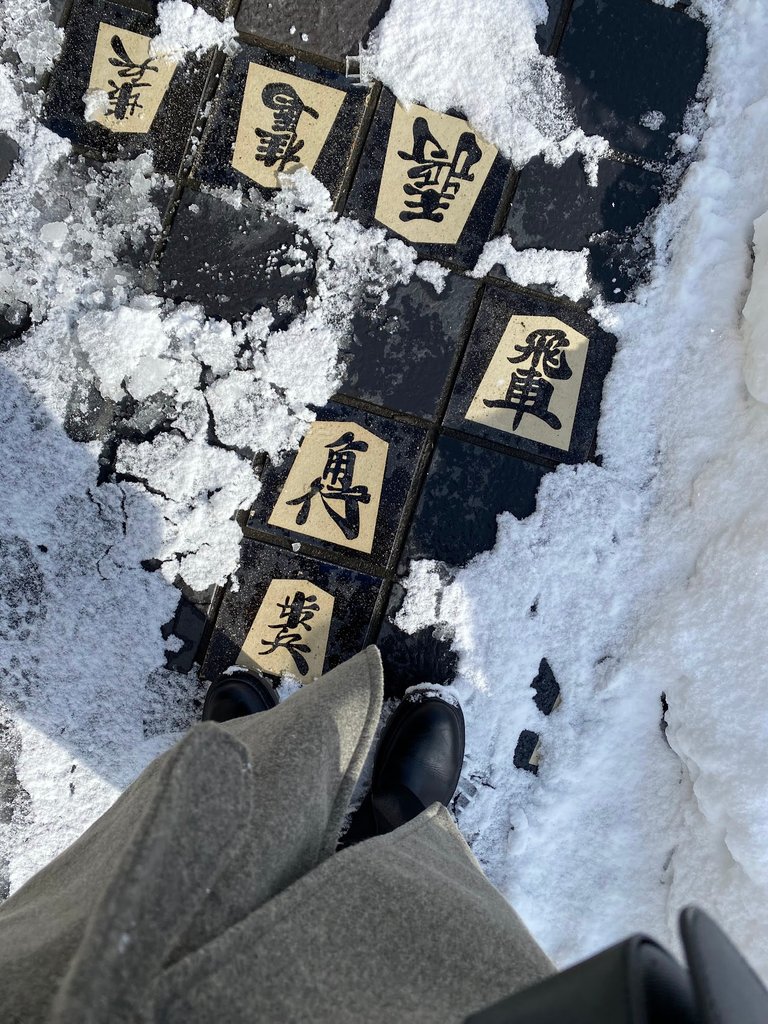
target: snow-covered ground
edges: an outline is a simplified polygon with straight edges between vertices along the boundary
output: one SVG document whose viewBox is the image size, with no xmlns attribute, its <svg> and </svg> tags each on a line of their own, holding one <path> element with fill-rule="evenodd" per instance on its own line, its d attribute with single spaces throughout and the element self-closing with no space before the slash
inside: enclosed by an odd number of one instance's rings
<svg viewBox="0 0 768 1024">
<path fill-rule="evenodd" d="M 767 611 L 768 409 L 749 394 L 764 397 L 767 321 L 759 291 L 745 333 L 740 315 L 750 284 L 752 223 L 768 206 L 768 6 L 749 0 L 695 0 L 689 12 L 709 24 L 711 51 L 701 106 L 679 148 L 693 156 L 675 199 L 660 210 L 652 227 L 658 256 L 650 281 L 631 303 L 592 310 L 620 347 L 605 392 L 600 431 L 601 466 L 562 467 L 544 479 L 536 513 L 524 522 L 502 516 L 496 550 L 479 556 L 444 589 L 428 565 L 417 566 L 402 622 L 415 628 L 437 616 L 454 624 L 461 671 L 456 685 L 468 718 L 468 771 L 480 785 L 460 821 L 478 856 L 550 954 L 565 964 L 639 928 L 670 943 L 677 908 L 693 900 L 711 909 L 768 978 L 768 716 L 763 707 L 762 627 Z M 194 306 L 177 310 L 142 292 L 134 271 L 118 254 L 153 223 L 152 178 L 144 158 L 99 170 L 70 158 L 67 144 L 36 123 L 42 97 L 30 83 L 52 60 L 60 41 L 40 0 L 6 0 L 0 11 L 0 129 L 18 141 L 22 156 L 0 189 L 0 303 L 30 303 L 35 324 L 21 344 L 0 355 L 3 382 L 0 545 L 0 771 L 13 816 L 0 814 L 1 844 L 13 888 L 73 839 L 173 737 L 174 705 L 187 705 L 195 683 L 165 672 L 160 626 L 173 615 L 177 573 L 198 589 L 226 578 L 237 562 L 237 531 L 231 513 L 251 503 L 259 486 L 239 446 L 276 452 L 295 446 L 310 419 L 306 404 L 323 402 L 337 386 L 337 351 L 358 299 L 418 273 L 440 282 L 433 266 L 417 263 L 412 249 L 331 214 L 324 191 L 304 174 L 275 203 L 318 250 L 318 297 L 299 320 L 277 333 L 258 309 L 240 328 L 208 322 Z M 477 12 L 460 0 L 394 0 L 363 65 L 403 98 L 463 110 L 518 165 L 539 151 L 555 163 L 578 149 L 590 174 L 605 145 L 578 132 L 555 67 L 535 49 L 534 26 L 545 14 L 544 0 L 502 0 Z M 147 410 L 160 387 L 166 425 L 149 444 L 121 443 L 117 466 L 131 478 L 98 485 L 100 444 L 76 444 L 63 431 L 64 418 L 92 387 L 117 402 L 129 394 Z M 584 257 L 506 253 L 509 273 L 555 281 L 565 295 L 583 291 Z M 563 705 L 539 721 L 528 686 L 546 655 L 563 689 Z M 537 778 L 512 768 L 513 749 L 522 727 L 541 732 L 544 752 Z M 145 737 L 142 722 L 153 714 L 168 726 Z M 162 572 L 145 572 L 147 558 L 163 562 Z M 211 416 L 221 444 L 211 443 Z"/>
</svg>

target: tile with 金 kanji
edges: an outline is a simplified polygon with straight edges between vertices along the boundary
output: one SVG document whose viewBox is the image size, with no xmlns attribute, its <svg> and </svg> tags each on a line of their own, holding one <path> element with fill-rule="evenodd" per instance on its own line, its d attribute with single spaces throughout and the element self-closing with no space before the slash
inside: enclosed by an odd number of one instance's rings
<svg viewBox="0 0 768 1024">
<path fill-rule="evenodd" d="M 241 545 L 241 563 L 236 575 L 237 584 L 224 595 L 202 668 L 202 675 L 210 680 L 232 665 L 263 671 L 276 676 L 287 673 L 307 683 L 366 647 L 370 623 L 382 583 L 381 579 L 246 538 Z"/>
<path fill-rule="evenodd" d="M 438 113 L 416 103 L 405 109 L 388 91 L 382 93 L 344 212 L 367 225 L 380 225 L 413 245 L 423 256 L 451 261 L 465 268 L 473 266 L 492 232 L 510 170 L 508 162 L 464 118 L 447 113 Z"/>
<path fill-rule="evenodd" d="M 261 489 L 249 517 L 246 529 L 265 536 L 274 535 L 301 545 L 302 549 L 322 552 L 327 556 L 384 572 L 392 557 L 409 497 L 415 489 L 425 456 L 426 432 L 420 428 L 333 402 L 319 411 L 317 419 L 310 427 L 298 451 L 278 465 L 267 464 L 262 475 Z"/>
<path fill-rule="evenodd" d="M 63 48 L 50 79 L 44 117 L 49 128 L 81 147 L 108 157 L 130 157 L 151 150 L 156 170 L 173 175 L 179 171 L 206 86 L 215 54 L 212 50 L 201 56 L 190 55 L 180 61 L 153 52 L 152 42 L 159 30 L 151 14 L 113 3 L 90 0 L 76 0 L 67 24 Z"/>
<path fill-rule="evenodd" d="M 370 95 L 368 90 L 355 85 L 342 74 L 255 47 L 241 46 L 236 54 L 228 60 L 195 165 L 194 173 L 198 180 L 210 185 L 257 187 L 267 195 L 280 188 L 282 175 L 304 166 L 327 187 L 334 201 L 341 189 Z"/>
<path fill-rule="evenodd" d="M 531 453 L 556 462 L 578 463 L 589 459 L 596 435 L 604 379 L 610 367 L 615 341 L 580 309 L 502 288 L 490 288 L 485 292 L 445 418 L 445 425 L 519 451 Z"/>
</svg>

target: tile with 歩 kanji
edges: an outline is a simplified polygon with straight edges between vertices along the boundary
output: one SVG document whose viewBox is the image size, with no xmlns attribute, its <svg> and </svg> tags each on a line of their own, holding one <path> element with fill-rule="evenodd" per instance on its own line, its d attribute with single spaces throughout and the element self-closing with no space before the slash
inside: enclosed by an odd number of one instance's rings
<svg viewBox="0 0 768 1024">
<path fill-rule="evenodd" d="M 426 454 L 426 430 L 344 405 L 332 403 L 319 410 L 316 420 L 309 428 L 298 451 L 277 464 L 267 462 L 261 477 L 261 489 L 248 518 L 247 529 L 282 538 L 328 558 L 352 560 L 364 568 L 383 572 L 391 560 L 409 498 L 417 483 Z"/>
<path fill-rule="evenodd" d="M 351 335 L 342 351 L 345 368 L 341 393 L 396 411 L 433 421 L 437 418 L 450 386 L 452 375 L 471 324 L 480 285 L 475 281 L 449 273 L 439 294 L 432 284 L 415 277 L 408 283 L 389 289 L 387 302 L 383 305 L 377 300 L 362 304 L 355 314 Z"/>
<path fill-rule="evenodd" d="M 610 367 L 616 342 L 587 315 L 575 307 L 542 299 L 509 288 L 489 287 L 485 292 L 472 331 L 445 418 L 445 425 L 508 447 L 557 462 L 578 463 L 590 458 L 598 424 L 604 379 Z"/>
<path fill-rule="evenodd" d="M 76 0 L 68 20 L 62 52 L 51 74 L 45 110 L 45 123 L 54 131 L 82 147 L 109 157 L 132 157 L 151 150 L 155 169 L 174 176 L 179 171 L 215 56 L 212 50 L 201 56 L 188 56 L 179 63 L 165 56 L 154 57 L 151 53 L 152 38 L 159 33 L 152 14 L 100 0 Z"/>
<path fill-rule="evenodd" d="M 380 579 L 245 538 L 241 547 L 241 562 L 236 575 L 237 589 L 230 587 L 224 596 L 203 663 L 202 675 L 210 680 L 234 664 L 276 675 L 287 672 L 303 681 L 309 681 L 351 657 L 366 646 L 371 618 L 382 583 Z"/>
<path fill-rule="evenodd" d="M 449 436 L 442 436 L 438 441 L 403 551 L 400 570 L 406 573 L 410 559 L 419 558 L 440 560 L 450 566 L 462 566 L 478 553 L 493 548 L 496 539 L 497 515 L 508 512 L 523 520 L 535 510 L 538 487 L 547 469 L 519 458 Z"/>
<path fill-rule="evenodd" d="M 608 3 L 603 0 L 575 0 L 557 55 L 557 62 L 575 107 L 577 121 L 586 133 L 601 135 L 615 148 L 636 155 L 662 161 L 672 145 L 671 136 L 682 131 L 685 112 L 694 97 L 705 68 L 707 53 L 707 34 L 703 22 L 695 20 L 682 11 L 644 0 L 625 0 L 621 3 Z"/>
<path fill-rule="evenodd" d="M 406 110 L 389 91 L 383 90 L 372 122 L 344 212 L 368 226 L 379 224 L 415 247 L 423 257 L 454 262 L 464 269 L 473 266 L 491 234 L 511 167 L 492 144 L 483 139 L 462 117 L 436 112 L 414 103 Z"/>
<path fill-rule="evenodd" d="M 305 167 L 329 190 L 333 201 L 338 197 L 371 93 L 368 89 L 355 86 L 345 75 L 256 47 L 240 46 L 236 54 L 228 59 L 192 173 L 200 181 L 210 185 L 257 187 L 267 195 L 280 188 L 280 175 Z"/>
<path fill-rule="evenodd" d="M 452 649 L 450 631 L 441 623 L 421 628 L 413 633 L 407 633 L 395 621 L 405 597 L 405 589 L 397 582 L 393 584 L 386 613 L 376 639 L 383 661 L 385 684 L 385 698 L 402 697 L 408 687 L 427 682 L 437 685 L 449 685 L 455 677 L 458 665 L 458 657 Z"/>
<path fill-rule="evenodd" d="M 236 20 L 238 32 L 253 34 L 265 40 L 342 63 L 346 56 L 358 52 L 359 44 L 379 21 L 389 4 L 389 0 L 272 0 L 268 3 L 258 0 L 242 0 Z"/>
<path fill-rule="evenodd" d="M 599 161 L 597 185 L 590 185 L 578 153 L 559 167 L 552 166 L 539 157 L 529 162 L 521 172 L 507 220 L 506 231 L 517 249 L 540 248 L 574 251 L 588 247 L 590 276 L 612 302 L 624 297 L 632 282 L 643 272 L 647 257 L 640 246 L 635 251 L 632 245 L 638 229 L 661 200 L 663 188 L 662 175 L 641 166 L 610 159 Z M 621 279 L 616 275 L 621 266 Z"/>
<path fill-rule="evenodd" d="M 296 228 L 257 205 L 244 200 L 231 203 L 203 191 L 197 192 L 189 189 L 184 192 L 158 267 L 156 288 L 163 294 L 178 301 L 189 301 L 201 304 L 209 316 L 238 320 L 261 307 L 269 307 L 278 328 L 286 325 L 306 306 L 306 292 L 314 280 L 314 250 L 306 238 L 298 234 Z"/>
</svg>

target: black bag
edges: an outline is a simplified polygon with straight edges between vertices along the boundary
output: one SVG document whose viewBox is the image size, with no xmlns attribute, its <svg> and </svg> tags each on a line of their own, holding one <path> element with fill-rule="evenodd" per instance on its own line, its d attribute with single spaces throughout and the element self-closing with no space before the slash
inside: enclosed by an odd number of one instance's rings
<svg viewBox="0 0 768 1024">
<path fill-rule="evenodd" d="M 663 947 L 644 935 L 635 935 L 597 955 L 467 1018 L 464 1024 L 768 1024 L 768 992 L 730 940 L 707 914 L 697 907 L 688 907 L 680 914 L 680 930 L 688 966 L 686 970 Z"/>
</svg>

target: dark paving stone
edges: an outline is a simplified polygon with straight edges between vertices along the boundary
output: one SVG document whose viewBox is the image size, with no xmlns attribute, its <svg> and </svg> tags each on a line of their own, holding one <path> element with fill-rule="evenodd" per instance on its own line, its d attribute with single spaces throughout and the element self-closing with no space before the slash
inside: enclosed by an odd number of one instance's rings
<svg viewBox="0 0 768 1024">
<path fill-rule="evenodd" d="M 663 159 L 671 146 L 670 134 L 681 131 L 687 106 L 694 96 L 705 67 L 707 52 L 705 26 L 681 11 L 663 7 L 646 0 L 625 0 L 621 3 L 611 3 L 604 0 L 575 0 L 557 56 L 559 67 L 564 76 L 576 109 L 577 120 L 586 133 L 603 135 L 617 149 L 655 159 Z M 666 119 L 657 130 L 640 123 L 649 113 L 659 111 Z"/>
<path fill-rule="evenodd" d="M 448 436 L 442 436 L 438 442 L 403 552 L 401 571 L 407 571 L 408 560 L 415 558 L 437 559 L 451 566 L 462 566 L 478 553 L 493 548 L 496 539 L 497 515 L 508 512 L 523 520 L 535 510 L 538 487 L 546 469 L 523 460 Z"/>
<path fill-rule="evenodd" d="M 534 774 L 538 774 L 538 753 L 539 737 L 537 733 L 529 730 L 523 730 L 519 737 L 513 757 L 514 767 L 528 771 Z"/>
<path fill-rule="evenodd" d="M 243 0 L 236 21 L 237 31 L 251 33 L 264 39 L 341 62 L 349 54 L 357 54 L 360 43 L 381 18 L 389 5 L 389 0 L 272 0 L 266 4 L 263 0 Z"/>
<path fill-rule="evenodd" d="M 311 648 L 304 657 L 319 656 L 324 671 L 328 671 L 364 648 L 368 640 L 369 625 L 382 580 L 247 539 L 241 546 L 241 563 L 237 573 L 238 590 L 229 589 L 224 597 L 202 668 L 203 678 L 212 679 L 236 661 L 257 614 L 261 611 L 264 621 L 277 626 L 288 622 L 288 616 L 282 616 L 276 603 L 264 602 L 273 580 L 296 581 L 296 587 L 279 585 L 271 590 L 284 603 L 288 598 L 289 610 L 299 592 L 326 608 L 328 594 L 334 599 L 325 656 L 322 657 L 322 628 L 312 619 L 306 624 L 318 628 L 306 630 L 301 624 L 295 628 L 302 637 L 302 644 Z M 278 637 L 279 629 L 265 630 L 267 636 Z M 261 637 L 254 634 L 255 641 L 260 643 Z"/>
<path fill-rule="evenodd" d="M 305 308 L 307 290 L 314 282 L 314 252 L 307 241 L 298 237 L 296 228 L 245 201 L 239 209 L 207 193 L 185 190 L 159 265 L 157 287 L 163 294 L 176 300 L 200 303 L 209 316 L 238 320 L 261 307 L 268 307 L 275 318 L 275 327 L 283 327 Z M 286 253 L 303 249 L 309 256 L 302 264 L 288 258 Z M 293 268 L 289 274 L 281 273 L 283 267 Z"/>
<path fill-rule="evenodd" d="M 19 146 L 11 137 L 4 133 L 0 132 L 0 185 L 8 178 L 15 163 L 19 155 Z"/>
<path fill-rule="evenodd" d="M 437 114 L 415 104 L 406 112 L 389 91 L 383 90 L 344 211 L 368 226 L 379 224 L 409 242 L 423 257 L 454 262 L 464 269 L 473 266 L 493 228 L 510 167 L 491 145 L 478 137 L 461 117 Z"/>
<path fill-rule="evenodd" d="M 342 74 L 255 47 L 242 46 L 227 62 L 193 173 L 201 181 L 211 185 L 258 187 L 268 195 L 278 188 L 278 174 L 306 166 L 328 189 L 335 201 L 338 196 L 370 97 L 369 90 L 356 86 Z"/>
<path fill-rule="evenodd" d="M 261 490 L 248 518 L 247 528 L 282 538 L 333 559 L 346 555 L 364 568 L 383 572 L 392 560 L 409 496 L 417 484 L 425 454 L 426 433 L 423 429 L 332 402 L 317 413 L 317 427 L 311 427 L 298 452 L 277 465 L 267 462 L 261 477 Z M 322 489 L 367 487 L 370 500 L 361 502 L 332 499 L 327 504 L 317 492 L 305 506 L 298 500 L 310 491 L 313 481 L 321 480 L 321 474 L 325 475 Z M 353 444 L 366 443 L 369 449 L 344 454 L 327 447 L 349 432 L 354 434 Z M 335 483 L 329 480 L 326 471 L 327 460 L 342 461 L 354 457 L 347 481 L 341 464 Z M 332 519 L 329 509 L 347 523 L 357 514 L 359 522 L 354 536 L 345 537 L 344 527 Z M 310 517 L 301 530 L 299 521 L 310 508 Z M 328 422 L 344 424 L 333 428 L 321 426 Z M 377 511 L 376 500 L 380 493 L 380 503 Z M 282 525 L 274 523 L 276 515 Z M 299 503 L 288 506 L 288 500 Z"/>
<path fill-rule="evenodd" d="M 173 70 L 161 61 L 149 59 L 145 40 L 158 33 L 152 14 L 100 0 L 76 0 L 69 18 L 60 57 L 51 75 L 45 111 L 45 123 L 54 131 L 82 147 L 100 152 L 106 157 L 130 157 L 151 149 L 156 170 L 173 175 L 179 170 L 214 58 L 213 51 L 200 58 L 189 57 Z M 113 96 L 99 117 L 105 121 L 85 120 L 83 94 L 91 88 L 103 90 Z"/>
<path fill-rule="evenodd" d="M 533 160 L 522 170 L 505 228 L 516 248 L 544 248 L 576 251 L 588 246 L 591 276 L 606 297 L 613 301 L 623 298 L 647 262 L 647 254 L 639 250 L 634 256 L 630 242 L 640 226 L 660 202 L 663 186 L 661 175 L 638 166 L 611 160 L 600 160 L 597 186 L 589 186 L 579 155 L 575 155 L 557 169 L 540 158 Z M 621 282 L 617 277 L 617 267 L 621 267 Z"/>
<path fill-rule="evenodd" d="M 24 333 L 32 324 L 30 307 L 24 302 L 17 301 L 12 304 L 0 303 L 0 351 L 5 351 L 20 343 Z"/>
<path fill-rule="evenodd" d="M 560 699 L 560 687 L 546 658 L 540 661 L 538 673 L 530 685 L 535 690 L 534 702 L 541 713 L 547 716 L 554 710 Z"/>
<path fill-rule="evenodd" d="M 402 697 L 408 687 L 427 682 L 440 685 L 450 684 L 455 677 L 458 665 L 458 657 L 452 649 L 449 631 L 445 625 L 440 623 L 419 630 L 410 635 L 398 627 L 394 620 L 403 603 L 405 591 L 401 584 L 394 583 L 385 617 L 379 631 L 376 643 L 381 653 L 384 666 L 385 698 Z"/>
<path fill-rule="evenodd" d="M 189 672 L 200 658 L 208 624 L 208 618 L 205 607 L 193 602 L 183 594 L 172 620 L 163 627 L 162 634 L 166 640 L 172 636 L 183 642 L 179 649 L 166 651 L 166 667 L 180 673 Z"/>
<path fill-rule="evenodd" d="M 611 363 L 616 341 L 583 312 L 574 307 L 537 298 L 508 288 L 490 287 L 485 290 L 445 419 L 445 425 L 521 451 L 559 462 L 574 463 L 584 461 L 590 456 L 597 428 L 604 380 Z"/>
<path fill-rule="evenodd" d="M 447 278 L 442 292 L 438 294 L 432 285 L 414 277 L 408 284 L 392 287 L 385 305 L 371 303 L 358 309 L 354 319 L 352 336 L 345 349 L 346 367 L 342 393 L 390 409 L 434 421 L 447 395 L 451 376 L 473 318 L 479 283 L 451 273 Z"/>
</svg>

